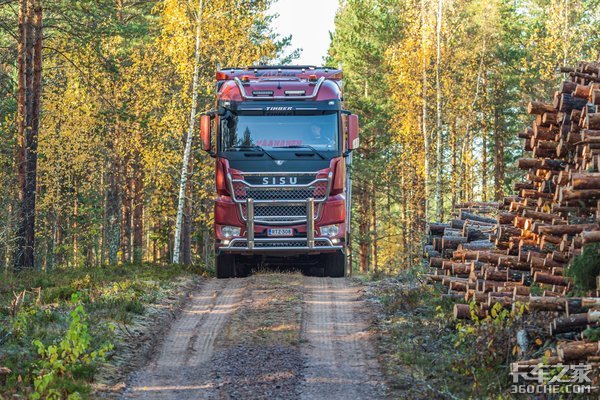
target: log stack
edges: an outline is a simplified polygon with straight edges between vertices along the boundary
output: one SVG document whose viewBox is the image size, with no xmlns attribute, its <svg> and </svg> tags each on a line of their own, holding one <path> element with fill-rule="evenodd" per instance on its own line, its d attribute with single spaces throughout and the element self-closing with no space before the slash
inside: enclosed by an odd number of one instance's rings
<svg viewBox="0 0 600 400">
<path fill-rule="evenodd" d="M 447 297 L 464 298 L 465 303 L 455 305 L 454 316 L 460 319 L 482 318 L 488 315 L 488 310 L 497 303 L 508 310 L 518 308 L 526 313 L 542 313 L 548 326 L 548 334 L 560 340 L 569 340 L 557 344 L 554 356 L 559 362 L 598 361 L 600 342 L 588 342 L 582 335 L 586 328 L 600 326 L 600 295 L 598 290 L 572 298 L 572 280 L 564 275 L 565 268 L 574 257 L 581 254 L 583 245 L 600 242 L 600 63 L 581 62 L 574 68 L 561 68 L 570 78 L 562 83 L 549 102 L 530 102 L 526 110 L 534 117 L 533 125 L 518 135 L 524 139 L 524 149 L 531 154 L 518 160 L 517 167 L 523 171 L 523 179 L 515 184 L 515 194 L 498 203 L 474 202 L 455 205 L 452 221 L 445 223 L 429 224 L 425 251 L 431 270 L 428 278 L 447 287 Z M 522 369 L 531 359 L 513 367 Z M 590 280 L 600 282 L 600 278 L 590 275 Z"/>
</svg>

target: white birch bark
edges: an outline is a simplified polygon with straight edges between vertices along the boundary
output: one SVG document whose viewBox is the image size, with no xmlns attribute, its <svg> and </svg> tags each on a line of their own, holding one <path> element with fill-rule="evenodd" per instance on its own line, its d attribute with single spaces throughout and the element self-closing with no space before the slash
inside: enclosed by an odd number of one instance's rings
<svg viewBox="0 0 600 400">
<path fill-rule="evenodd" d="M 421 35 L 422 69 L 422 116 L 421 127 L 424 143 L 424 153 L 425 197 L 425 204 L 424 208 L 425 220 L 429 222 L 429 198 L 431 190 L 430 189 L 430 166 L 429 162 L 430 152 L 430 141 L 429 134 L 427 130 L 427 75 L 426 34 L 426 11 L 425 0 L 421 0 Z"/>
<path fill-rule="evenodd" d="M 203 0 L 199 0 L 198 7 L 194 66 L 192 90 L 192 101 L 189 124 L 186 139 L 184 153 L 182 163 L 181 175 L 179 191 L 177 212 L 175 228 L 174 246 L 173 253 L 173 263 L 177 265 L 180 261 L 181 236 L 183 216 L 185 200 L 185 189 L 187 184 L 188 174 L 188 166 L 191 150 L 193 134 L 197 110 L 197 101 L 199 86 L 200 43 L 201 37 L 201 22 L 203 6 Z"/>
<path fill-rule="evenodd" d="M 443 216 L 442 179 L 443 166 L 442 165 L 442 115 L 441 92 L 440 70 L 441 46 L 442 5 L 443 6 L 442 0 L 438 0 L 436 35 L 436 102 L 437 113 L 436 117 L 437 139 L 437 146 L 436 153 L 437 157 L 436 164 L 436 212 L 437 220 L 441 221 Z"/>
</svg>

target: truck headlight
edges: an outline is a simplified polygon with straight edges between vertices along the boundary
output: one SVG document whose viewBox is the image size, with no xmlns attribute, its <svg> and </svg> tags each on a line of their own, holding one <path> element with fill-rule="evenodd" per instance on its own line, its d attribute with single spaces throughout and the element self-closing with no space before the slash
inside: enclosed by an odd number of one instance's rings
<svg viewBox="0 0 600 400">
<path fill-rule="evenodd" d="M 235 236 L 239 236 L 241 232 L 241 228 L 240 227 L 226 226 L 222 226 L 221 228 L 221 232 L 222 236 L 226 238 L 230 238 Z"/>
<path fill-rule="evenodd" d="M 339 225 L 335 224 L 333 225 L 329 225 L 320 227 L 320 233 L 322 236 L 326 236 L 331 237 L 335 236 L 339 233 L 340 229 Z"/>
</svg>

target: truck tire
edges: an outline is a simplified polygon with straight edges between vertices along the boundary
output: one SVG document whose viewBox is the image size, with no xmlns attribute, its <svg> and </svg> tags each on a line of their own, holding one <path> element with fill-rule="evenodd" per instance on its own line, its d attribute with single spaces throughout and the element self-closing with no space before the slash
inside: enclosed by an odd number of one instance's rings
<svg viewBox="0 0 600 400">
<path fill-rule="evenodd" d="M 344 277 L 346 270 L 346 257 L 344 253 L 340 252 L 335 252 L 337 253 L 326 254 L 325 259 L 325 271 L 324 269 L 325 276 L 337 278 L 338 277 Z"/>
<path fill-rule="evenodd" d="M 231 278 L 235 277 L 236 267 L 235 259 L 235 255 L 229 254 L 218 254 L 215 258 L 215 263 L 216 277 L 219 279 L 224 279 Z"/>
</svg>

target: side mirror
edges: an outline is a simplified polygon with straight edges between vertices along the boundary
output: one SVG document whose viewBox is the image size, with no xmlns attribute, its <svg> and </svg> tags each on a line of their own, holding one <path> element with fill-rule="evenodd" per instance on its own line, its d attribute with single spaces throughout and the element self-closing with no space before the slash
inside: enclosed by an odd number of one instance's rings
<svg viewBox="0 0 600 400">
<path fill-rule="evenodd" d="M 350 114 L 352 115 L 348 115 L 348 121 L 347 119 L 348 127 L 348 150 L 353 150 L 359 148 L 359 131 L 358 116 L 354 114 Z"/>
<path fill-rule="evenodd" d="M 200 132 L 202 143 L 202 149 L 208 153 L 211 149 L 211 115 L 202 115 L 200 122 Z"/>
</svg>

